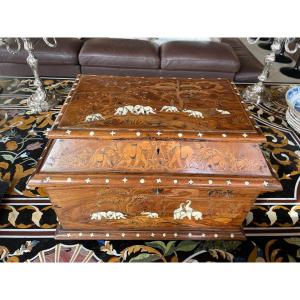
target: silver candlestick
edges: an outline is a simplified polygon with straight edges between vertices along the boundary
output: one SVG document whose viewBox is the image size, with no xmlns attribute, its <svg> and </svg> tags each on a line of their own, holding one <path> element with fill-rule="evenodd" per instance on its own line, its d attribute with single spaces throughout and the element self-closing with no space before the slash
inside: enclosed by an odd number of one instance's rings
<svg viewBox="0 0 300 300">
<path fill-rule="evenodd" d="M 258 77 L 258 82 L 253 85 L 248 86 L 244 91 L 242 95 L 243 99 L 247 101 L 253 102 L 258 104 L 262 102 L 267 101 L 269 100 L 271 96 L 264 83 L 268 78 L 269 76 L 270 68 L 272 64 L 275 60 L 275 56 L 277 52 L 281 50 L 283 38 L 275 38 L 271 46 L 271 51 L 265 58 L 264 63 L 264 67 L 262 72 Z M 250 44 L 255 44 L 258 42 L 259 38 L 258 38 L 253 41 L 251 39 L 247 39 Z"/>
<path fill-rule="evenodd" d="M 0 46 L 5 45 L 8 52 L 12 54 L 15 54 L 19 52 L 21 48 L 20 39 L 23 43 L 24 49 L 28 54 L 26 61 L 30 67 L 33 73 L 34 77 L 34 86 L 36 87 L 36 91 L 27 99 L 27 104 L 30 109 L 32 113 L 39 113 L 43 111 L 48 111 L 53 103 L 50 103 L 50 99 L 48 99 L 47 94 L 45 90 L 42 82 L 38 73 L 38 60 L 35 56 L 33 50 L 34 52 L 33 46 L 29 38 L 15 38 L 16 44 L 17 46 L 15 50 L 11 48 L 9 43 L 9 39 L 4 38 L 0 38 Z M 53 44 L 49 42 L 47 38 L 43 38 L 44 42 L 50 47 L 56 47 L 57 44 L 56 39 L 53 39 Z"/>
</svg>

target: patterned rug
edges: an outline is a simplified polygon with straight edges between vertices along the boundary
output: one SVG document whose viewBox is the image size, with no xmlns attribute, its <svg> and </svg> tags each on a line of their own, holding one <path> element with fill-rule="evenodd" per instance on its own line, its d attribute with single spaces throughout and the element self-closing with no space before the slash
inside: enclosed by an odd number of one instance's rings
<svg viewBox="0 0 300 300">
<path fill-rule="evenodd" d="M 260 195 L 244 223 L 244 228 L 247 235 L 247 241 L 103 241 L 55 241 L 53 237 L 57 223 L 57 218 L 45 191 L 38 189 L 31 190 L 26 188 L 26 182 L 34 170 L 46 142 L 45 132 L 50 130 L 63 102 L 73 83 L 73 79 L 43 79 L 48 92 L 57 99 L 59 105 L 49 112 L 36 115 L 30 114 L 26 106 L 26 98 L 34 91 L 32 79 L 10 78 L 0 78 L 0 139 L 0 210 L 0 262 L 20 262 L 60 262 L 64 261 L 81 262 L 143 262 L 150 261 L 169 262 L 224 261 L 246 262 L 265 261 L 300 261 L 300 203 L 297 191 L 300 175 L 300 137 L 290 128 L 285 119 L 286 106 L 284 98 L 285 91 L 291 86 L 287 85 L 270 86 L 273 97 L 271 102 L 259 105 L 249 105 L 250 111 L 267 138 L 267 142 L 262 145 L 262 151 L 277 175 L 283 187 L 283 192 L 267 193 Z M 246 86 L 238 85 L 241 90 Z"/>
</svg>

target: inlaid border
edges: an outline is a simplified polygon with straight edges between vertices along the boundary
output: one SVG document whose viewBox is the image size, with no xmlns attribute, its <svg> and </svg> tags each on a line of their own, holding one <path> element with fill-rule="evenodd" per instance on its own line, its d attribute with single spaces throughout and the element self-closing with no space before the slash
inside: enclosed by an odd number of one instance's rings
<svg viewBox="0 0 300 300">
<path fill-rule="evenodd" d="M 62 240 L 157 240 L 155 239 L 162 240 L 241 240 L 246 239 L 242 229 L 230 228 L 223 229 L 219 228 L 212 228 L 208 229 L 202 228 L 198 230 L 184 230 L 178 229 L 162 231 L 160 230 L 124 230 L 120 229 L 119 231 L 111 230 L 90 230 L 86 231 L 74 230 L 68 230 L 64 229 L 59 225 L 56 231 L 55 239 Z"/>
<path fill-rule="evenodd" d="M 158 175 L 149 175 L 115 174 L 109 173 L 111 174 L 82 175 L 45 173 L 38 173 L 33 176 L 28 183 L 29 187 L 37 187 L 35 186 L 50 187 L 61 186 L 68 189 L 71 186 L 104 186 L 113 188 L 116 187 L 132 187 L 136 188 L 143 187 L 173 187 L 196 188 L 207 187 L 211 188 L 215 187 L 222 188 L 253 188 L 264 191 L 278 190 L 282 187 L 275 178 L 269 177 L 219 177 L 202 176 L 196 175 L 192 176 L 184 176 L 168 174 Z"/>
<path fill-rule="evenodd" d="M 265 137 L 253 132 L 228 132 L 224 133 L 197 131 L 199 132 L 191 131 L 182 131 L 160 130 L 158 129 L 154 131 L 148 130 L 135 130 L 109 129 L 105 130 L 101 129 L 86 130 L 68 129 L 64 130 L 60 129 L 56 129 L 45 133 L 51 139 L 86 139 L 97 138 L 103 140 L 113 140 L 130 139 L 141 140 L 145 139 L 166 140 L 194 140 L 203 141 L 210 140 L 223 142 L 226 141 L 250 142 L 255 143 L 262 143 L 266 141 Z"/>
</svg>

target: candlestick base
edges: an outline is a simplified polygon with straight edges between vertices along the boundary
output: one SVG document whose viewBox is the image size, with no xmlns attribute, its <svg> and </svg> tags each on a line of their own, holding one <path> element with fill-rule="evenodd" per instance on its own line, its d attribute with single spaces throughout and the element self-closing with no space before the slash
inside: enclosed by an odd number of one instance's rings
<svg viewBox="0 0 300 300">
<path fill-rule="evenodd" d="M 242 95 L 242 96 L 245 101 L 252 102 L 256 104 L 260 104 L 260 103 L 269 101 L 271 99 L 271 95 L 269 91 L 268 91 L 263 83 L 264 82 L 259 82 L 255 84 L 247 87 L 244 91 Z"/>
<path fill-rule="evenodd" d="M 34 94 L 33 94 L 28 98 L 27 99 L 27 104 L 30 109 L 31 113 L 39 113 L 44 111 L 48 111 L 52 108 L 57 104 L 57 102 L 54 96 L 55 95 L 47 94 L 43 88 L 39 87 L 38 87 Z"/>
</svg>

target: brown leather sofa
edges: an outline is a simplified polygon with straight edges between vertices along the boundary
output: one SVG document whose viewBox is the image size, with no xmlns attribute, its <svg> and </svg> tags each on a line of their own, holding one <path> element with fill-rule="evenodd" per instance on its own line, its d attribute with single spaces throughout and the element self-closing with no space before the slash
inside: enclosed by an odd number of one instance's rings
<svg viewBox="0 0 300 300">
<path fill-rule="evenodd" d="M 39 71 L 41 76 L 68 77 L 74 77 L 79 73 L 92 74 L 130 75 L 135 76 L 167 76 L 186 77 L 227 78 L 240 82 L 255 82 L 262 69 L 261 65 L 243 44 L 236 38 L 223 39 L 219 42 L 181 41 L 172 41 L 159 45 L 149 40 L 131 39 L 99 38 L 80 39 L 72 38 L 57 38 L 57 48 L 50 48 L 39 38 L 32 39 L 36 55 L 39 60 Z M 5 48 L 0 47 L 0 76 L 32 76 L 31 70 L 26 63 L 26 53 L 23 49 L 20 53 L 13 55 L 8 53 Z"/>
</svg>

